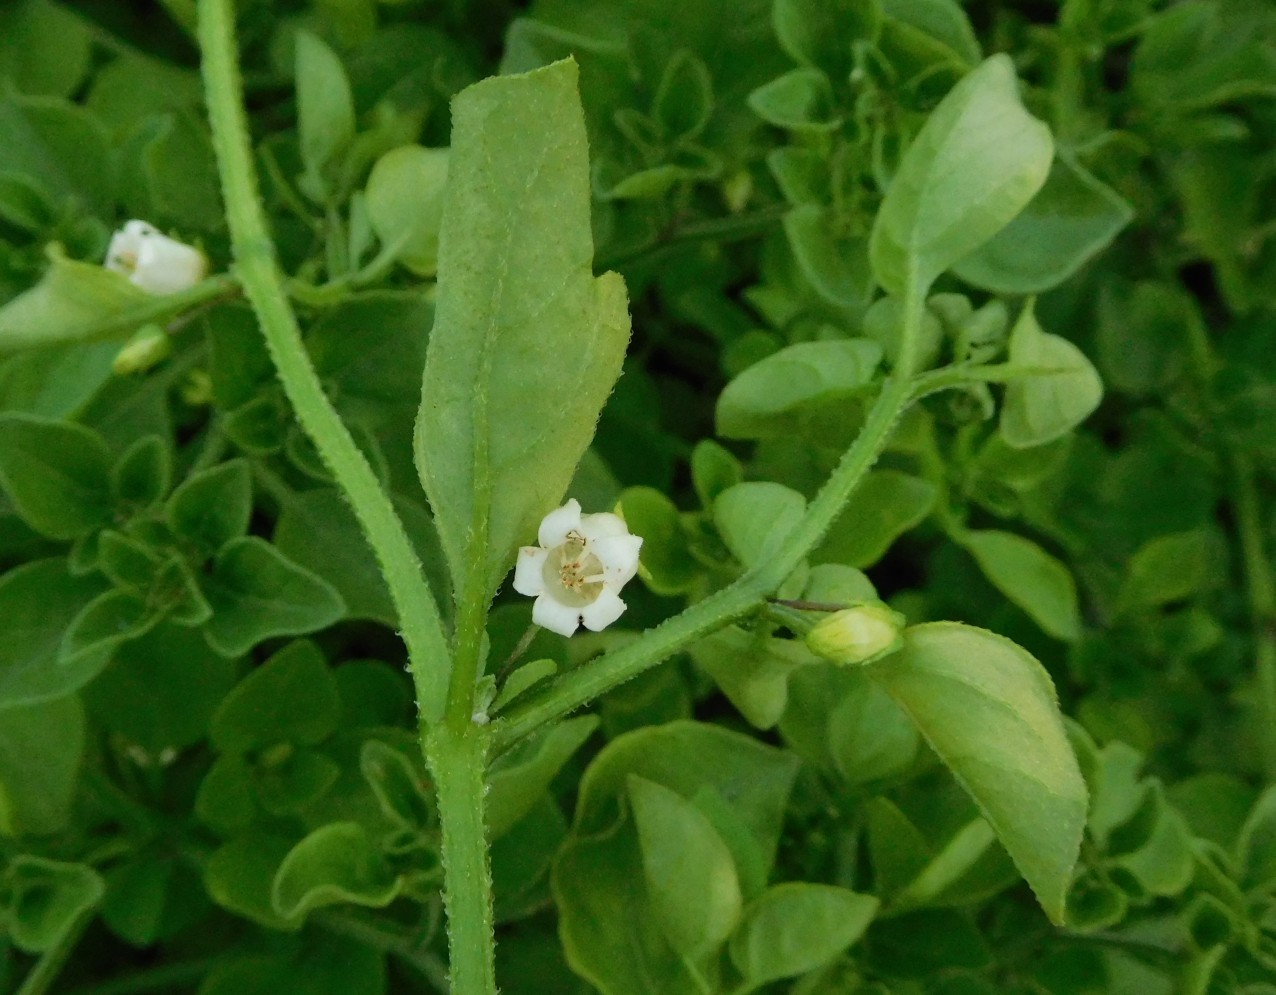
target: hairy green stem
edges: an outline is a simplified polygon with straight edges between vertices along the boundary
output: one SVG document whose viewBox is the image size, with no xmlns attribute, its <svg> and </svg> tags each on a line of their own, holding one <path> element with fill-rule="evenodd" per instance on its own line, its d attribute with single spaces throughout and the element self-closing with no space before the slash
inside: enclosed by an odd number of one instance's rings
<svg viewBox="0 0 1276 995">
<path fill-rule="evenodd" d="M 64 931 L 55 944 L 43 953 L 15 995 L 43 995 L 52 990 L 52 986 L 96 912 L 96 908 L 83 911 Z"/>
<path fill-rule="evenodd" d="M 199 32 L 207 104 L 238 274 L 245 293 L 256 313 L 283 386 L 301 424 L 348 499 L 378 560 L 392 597 L 408 651 L 422 720 L 428 723 L 441 718 L 446 692 L 449 655 L 438 610 L 412 545 L 387 494 L 325 394 L 306 350 L 286 293 L 260 203 L 243 105 L 231 0 L 199 0 Z"/>
<path fill-rule="evenodd" d="M 448 926 L 451 992 L 455 995 L 496 995 L 491 874 L 484 810 L 484 777 L 488 752 L 489 730 L 468 721 L 458 729 L 450 720 L 435 725 L 427 735 L 426 758 L 435 782 L 440 819 L 444 881 L 444 900 Z"/>
<path fill-rule="evenodd" d="M 614 687 L 652 667 L 698 639 L 758 608 L 823 538 L 885 446 L 912 398 L 915 343 L 922 316 L 922 295 L 910 292 L 906 297 L 900 350 L 895 370 L 870 410 L 863 428 L 776 557 L 742 576 L 730 585 L 691 606 L 638 639 L 557 678 L 539 692 L 529 693 L 493 724 L 493 750 L 499 752 L 546 723 L 554 721 Z"/>
</svg>

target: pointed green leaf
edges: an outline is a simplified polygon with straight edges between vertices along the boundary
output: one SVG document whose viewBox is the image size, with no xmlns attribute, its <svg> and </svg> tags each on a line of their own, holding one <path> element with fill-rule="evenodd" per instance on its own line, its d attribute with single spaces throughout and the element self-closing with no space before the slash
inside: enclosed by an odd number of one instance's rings
<svg viewBox="0 0 1276 995">
<path fill-rule="evenodd" d="M 822 68 L 832 77 L 842 78 L 852 69 L 852 47 L 855 41 L 875 41 L 881 27 L 882 11 L 879 0 L 775 0 L 772 7 L 772 24 L 783 51 L 802 64 Z"/>
<path fill-rule="evenodd" d="M 1028 114 L 1019 100 L 1013 63 L 1004 53 L 987 60 L 958 83 L 934 111 L 909 148 L 879 210 L 870 239 L 870 255 L 876 279 L 889 293 L 922 295 L 939 275 L 1002 229 L 1029 202 L 1045 182 L 1054 150 L 1049 128 Z"/>
<path fill-rule="evenodd" d="M 1044 331 L 1036 320 L 1031 300 L 1020 316 L 1011 333 L 1009 356 L 1013 365 L 1044 371 L 1039 374 L 1015 380 L 1007 386 L 999 426 L 1002 439 L 1013 448 L 1026 448 L 1051 442 L 1075 428 L 1097 408 L 1102 398 L 1103 386 L 1097 372 L 1086 356 L 1071 341 Z"/>
<path fill-rule="evenodd" d="M 997 530 L 969 530 L 958 537 L 961 544 L 975 559 L 990 582 L 1010 600 L 1021 608 L 1049 634 L 1059 639 L 1071 641 L 1081 637 L 1081 623 L 1075 580 L 1065 565 L 1029 539 L 1013 533 Z"/>
<path fill-rule="evenodd" d="M 296 33 L 296 83 L 301 154 L 307 173 L 316 190 L 322 189 L 324 174 L 354 138 L 356 125 L 353 99 L 344 67 L 335 53 L 315 35 L 307 31 Z"/>
<path fill-rule="evenodd" d="M 18 512 L 34 529 L 53 539 L 74 539 L 105 523 L 110 513 L 110 455 L 106 444 L 98 434 L 80 425 L 17 414 L 0 414 L 0 482 Z"/>
<path fill-rule="evenodd" d="M 666 938 L 680 955 L 696 958 L 716 949 L 734 930 L 743 907 L 740 886 L 731 853 L 708 819 L 689 801 L 671 789 L 633 774 L 627 778 L 628 793 L 637 827 L 648 894 Z"/>
<path fill-rule="evenodd" d="M 243 536 L 247 530 L 252 509 L 252 481 L 248 462 L 242 459 L 234 459 L 207 470 L 193 474 L 174 491 L 165 504 L 165 519 L 175 533 L 192 541 L 201 550 L 208 554 L 214 553 L 231 540 Z"/>
<path fill-rule="evenodd" d="M 111 470 L 112 491 L 116 501 L 125 503 L 139 509 L 148 508 L 163 499 L 171 487 L 172 465 L 172 456 L 167 442 L 156 435 L 147 435 L 140 438 L 127 449 L 115 463 Z"/>
<path fill-rule="evenodd" d="M 1072 160 L 1062 157 L 1057 158 L 1043 187 L 1026 207 L 997 234 L 954 266 L 954 272 L 965 282 L 994 292 L 1020 294 L 1040 293 L 1061 283 L 1112 242 L 1115 237 L 1131 220 L 1135 211 L 1127 201 Z"/>
<path fill-rule="evenodd" d="M 222 548 L 204 585 L 207 601 L 215 613 L 203 630 L 211 646 L 226 656 L 241 656 L 262 640 L 273 636 L 300 635 L 321 629 L 339 620 L 345 613 L 344 605 L 338 593 L 322 579 L 295 564 L 262 539 L 250 536 L 232 540 Z"/>
<path fill-rule="evenodd" d="M 1052 921 L 1063 922 L 1065 897 L 1079 850 L 1087 812 L 1087 791 L 1065 732 L 1050 677 L 1025 649 L 994 633 L 957 623 L 932 623 L 905 630 L 903 650 L 871 667 L 870 674 L 905 710 L 939 756 L 979 806 Z"/>
<path fill-rule="evenodd" d="M 225 753 L 244 754 L 276 743 L 315 744 L 321 742 L 336 728 L 340 713 L 340 703 L 332 673 L 320 651 L 310 641 L 297 641 L 274 654 L 262 665 L 249 673 L 226 697 L 211 720 L 210 735 L 217 748 Z"/>
<path fill-rule="evenodd" d="M 66 559 L 60 557 L 28 563 L 5 573 L 0 580 L 0 617 L 3 621 L 4 638 L 0 640 L 0 708 L 61 698 L 77 690 L 98 675 L 109 661 L 109 647 L 60 665 L 59 654 L 64 634 L 72 622 L 91 601 L 103 592 L 105 585 L 99 576 L 73 576 L 68 572 Z"/>
<path fill-rule="evenodd" d="M 100 595 L 87 605 L 70 624 L 63 638 L 59 656 L 61 662 L 72 664 L 80 657 L 107 653 L 120 644 L 142 635 L 159 621 L 159 616 L 150 608 L 145 600 L 132 592 L 120 590 L 110 590 Z"/>
<path fill-rule="evenodd" d="M 739 928 L 731 938 L 729 949 L 732 961 L 750 985 L 759 986 L 778 979 L 806 973 L 830 961 L 861 936 L 872 920 L 879 906 L 879 899 L 840 887 L 804 882 L 788 882 L 771 887 L 747 907 Z"/>
<path fill-rule="evenodd" d="M 433 276 L 437 269 L 439 236 L 448 166 L 448 150 L 411 145 L 393 149 L 378 160 L 369 177 L 366 189 L 366 205 L 371 226 L 384 247 L 400 246 L 396 259 L 419 276 Z"/>
<path fill-rule="evenodd" d="M 623 281 L 615 274 L 593 277 L 588 148 L 574 62 L 564 61 L 524 75 L 492 78 L 470 87 L 454 99 L 450 174 L 440 238 L 438 310 L 429 344 L 416 437 L 416 461 L 458 590 L 471 575 L 489 591 L 508 568 L 516 546 L 533 538 L 541 518 L 559 502 L 592 436 L 600 410 L 618 376 L 630 329 Z"/>
</svg>

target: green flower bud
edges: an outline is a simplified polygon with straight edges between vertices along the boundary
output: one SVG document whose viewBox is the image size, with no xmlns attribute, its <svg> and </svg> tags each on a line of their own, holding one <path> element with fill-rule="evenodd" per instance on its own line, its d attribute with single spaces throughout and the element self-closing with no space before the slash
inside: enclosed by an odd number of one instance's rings
<svg viewBox="0 0 1276 995">
<path fill-rule="evenodd" d="M 112 366 L 113 372 L 117 375 L 123 376 L 147 371 L 167 358 L 172 350 L 170 338 L 158 325 L 148 324 L 139 329 L 114 358 Z"/>
<path fill-rule="evenodd" d="M 864 664 L 896 650 L 902 645 L 902 630 L 906 622 L 905 618 L 881 602 L 866 602 L 831 614 L 813 627 L 805 637 L 806 645 L 813 653 L 840 665 Z"/>
</svg>

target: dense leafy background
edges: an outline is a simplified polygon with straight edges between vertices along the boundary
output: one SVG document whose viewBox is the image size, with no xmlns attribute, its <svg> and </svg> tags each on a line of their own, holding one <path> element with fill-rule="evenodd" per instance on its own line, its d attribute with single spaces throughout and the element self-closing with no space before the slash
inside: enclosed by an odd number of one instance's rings
<svg viewBox="0 0 1276 995">
<path fill-rule="evenodd" d="M 940 277 L 927 303 L 924 364 L 1008 360 L 1053 371 L 1030 380 L 937 393 L 914 410 L 788 595 L 832 602 L 883 596 L 911 622 L 907 664 L 875 679 L 817 661 L 776 620 L 731 627 L 504 756 L 489 780 L 500 982 L 509 995 L 734 991 L 903 995 L 1273 995 L 1276 984 L 1276 700 L 1271 491 L 1276 451 L 1276 9 L 1262 0 L 741 0 L 397 0 L 242 0 L 239 27 L 264 196 L 310 351 L 327 389 L 395 500 L 438 592 L 457 537 L 437 534 L 413 465 L 412 434 L 431 324 L 451 96 L 480 78 L 576 56 L 589 143 L 596 270 L 617 269 L 628 283 L 635 338 L 571 492 L 592 510 L 619 505 L 647 545 L 621 626 L 570 642 L 542 632 L 504 693 L 586 659 L 723 585 L 767 550 L 757 526 L 798 514 L 856 432 L 899 321 L 886 297 L 896 243 L 920 246 Z M 145 316 L 171 331 L 171 355 L 137 374 L 111 368 L 151 301 L 97 269 L 112 229 L 142 216 L 228 267 L 228 239 L 201 97 L 190 0 L 15 0 L 0 7 L 0 425 L 0 988 L 16 990 L 39 954 L 84 929 L 54 991 L 224 994 L 417 992 L 444 985 L 436 812 L 412 729 L 412 700 L 391 604 L 351 513 L 289 411 L 250 311 L 228 282 L 192 307 Z M 899 197 L 870 247 L 875 216 L 910 144 L 942 97 L 993 53 L 992 71 L 1054 135 L 1045 186 L 1009 224 L 976 248 L 986 213 L 919 230 Z M 965 684 L 953 660 L 991 666 L 1023 650 L 940 622 L 952 619 L 1011 637 L 1043 663 L 1058 689 L 1091 798 L 1065 929 L 1048 923 L 1019 874 L 1050 904 L 1051 815 L 1018 827 L 1010 788 L 974 760 L 1031 765 L 1033 740 L 1004 717 L 1041 707 L 1046 682 Z M 495 671 L 531 618 L 527 602 L 502 594 L 489 629 Z M 1001 117 L 961 122 L 971 156 L 994 154 Z M 910 698 L 920 679 L 953 681 L 951 701 Z"/>
</svg>

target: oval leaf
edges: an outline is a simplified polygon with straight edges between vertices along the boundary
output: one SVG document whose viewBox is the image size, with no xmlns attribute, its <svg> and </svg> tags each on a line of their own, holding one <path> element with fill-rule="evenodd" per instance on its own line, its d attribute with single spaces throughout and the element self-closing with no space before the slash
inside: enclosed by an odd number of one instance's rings
<svg viewBox="0 0 1276 995">
<path fill-rule="evenodd" d="M 996 530 L 972 530 L 963 534 L 960 539 L 962 545 L 975 559 L 988 580 L 1011 601 L 1021 608 L 1049 634 L 1059 639 L 1070 641 L 1080 637 L 1081 625 L 1075 580 L 1066 566 L 1035 543 L 1017 534 Z"/>
<path fill-rule="evenodd" d="M 631 774 L 627 783 L 641 848 L 643 865 L 649 896 L 666 938 L 679 954 L 696 958 L 717 948 L 734 930 L 743 905 L 740 885 L 731 853 L 706 816 L 696 806 L 671 789 Z"/>
<path fill-rule="evenodd" d="M 1086 822 L 1087 791 L 1065 732 L 1050 677 L 1025 649 L 994 633 L 957 623 L 931 623 L 906 630 L 902 651 L 871 667 L 870 675 L 905 709 L 943 762 L 979 806 L 1052 921 L 1062 923 L 1066 895 Z"/>
<path fill-rule="evenodd" d="M 1045 444 L 1059 438 L 1077 426 L 1097 408 L 1102 398 L 1103 387 L 1097 371 L 1081 351 L 1070 341 L 1044 331 L 1037 322 L 1031 301 L 1012 329 L 1009 353 L 1011 364 L 1042 372 L 1012 382 L 1007 386 L 999 426 L 1002 439 L 1013 448 L 1026 448 Z"/>
<path fill-rule="evenodd" d="M 957 277 L 978 287 L 1000 293 L 1025 294 L 1040 293 L 1065 281 L 1090 259 L 1105 248 L 1131 219 L 1135 211 L 1127 201 L 1069 158 L 1057 158 L 1045 183 L 1033 200 L 1001 231 L 953 267 Z"/>
<path fill-rule="evenodd" d="M 957 84 L 934 111 L 910 146 L 879 210 L 870 239 L 870 256 L 876 280 L 893 295 L 923 295 L 935 278 L 1002 229 L 1029 202 L 1046 181 L 1053 153 L 1053 142 L 1048 127 L 1028 114 L 1018 99 L 1013 62 L 1003 53 L 987 60 Z"/>
<path fill-rule="evenodd" d="M 861 936 L 872 920 L 879 906 L 878 899 L 839 887 L 801 882 L 788 882 L 770 888 L 749 906 L 740 927 L 730 939 L 731 960 L 750 985 L 759 986 L 777 979 L 806 973 L 830 961 Z"/>
</svg>

